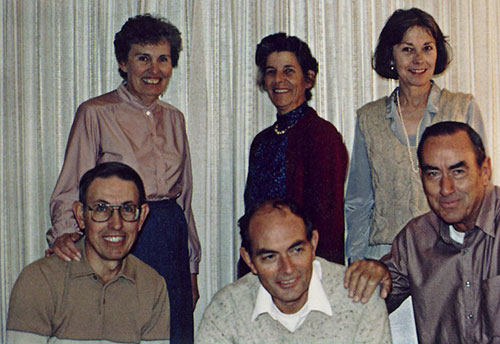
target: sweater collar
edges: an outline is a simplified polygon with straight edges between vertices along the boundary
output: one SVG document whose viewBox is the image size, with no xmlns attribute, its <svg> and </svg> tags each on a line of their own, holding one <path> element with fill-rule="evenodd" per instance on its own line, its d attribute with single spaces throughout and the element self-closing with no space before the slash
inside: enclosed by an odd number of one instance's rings
<svg viewBox="0 0 500 344">
<path fill-rule="evenodd" d="M 251 318 L 253 322 L 262 314 L 267 313 L 275 320 L 279 322 L 292 333 L 299 328 L 305 320 L 311 311 L 318 311 L 324 313 L 329 316 L 333 315 L 330 303 L 321 282 L 322 278 L 322 272 L 320 260 L 316 259 L 313 262 L 313 271 L 312 273 L 308 291 L 308 298 L 301 310 L 294 314 L 284 314 L 276 307 L 269 292 L 260 284 L 253 313 Z"/>
</svg>

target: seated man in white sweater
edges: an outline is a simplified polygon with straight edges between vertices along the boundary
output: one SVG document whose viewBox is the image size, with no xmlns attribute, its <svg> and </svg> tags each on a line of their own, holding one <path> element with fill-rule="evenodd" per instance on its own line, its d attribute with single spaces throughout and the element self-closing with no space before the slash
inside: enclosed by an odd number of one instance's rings
<svg viewBox="0 0 500 344">
<path fill-rule="evenodd" d="M 345 267 L 314 256 L 319 237 L 317 232 L 294 203 L 283 200 L 269 200 L 257 206 L 239 220 L 242 239 L 241 255 L 252 271 L 237 281 L 220 290 L 214 297 L 205 312 L 197 334 L 196 343 L 274 343 L 278 342 L 297 343 L 391 343 L 386 307 L 382 298 L 374 297 L 366 304 L 354 303 L 348 297 L 343 282 Z"/>
</svg>

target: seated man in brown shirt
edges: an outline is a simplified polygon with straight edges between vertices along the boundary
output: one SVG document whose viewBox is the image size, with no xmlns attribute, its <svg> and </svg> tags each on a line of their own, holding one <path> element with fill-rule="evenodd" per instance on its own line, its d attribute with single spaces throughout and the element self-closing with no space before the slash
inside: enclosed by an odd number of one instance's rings
<svg viewBox="0 0 500 344">
<path fill-rule="evenodd" d="M 153 269 L 129 253 L 149 211 L 142 181 L 137 173 L 127 165 L 116 162 L 99 164 L 84 174 L 79 183 L 79 200 L 73 203 L 73 212 L 80 228 L 85 234 L 77 244 L 82 254 L 81 260 L 63 261 L 55 255 L 41 259 L 23 269 L 12 290 L 7 323 L 7 343 L 34 343 L 87 341 L 113 343 L 134 342 L 169 343 L 169 302 L 164 279 Z"/>
<path fill-rule="evenodd" d="M 376 261 L 360 261 L 353 264 L 346 273 L 346 284 L 350 289 L 350 296 L 365 303 L 380 280 L 384 297 L 393 283 L 386 301 L 390 312 L 397 308 L 404 299 L 411 295 L 413 304 L 419 343 L 490 343 L 500 341 L 500 322 L 497 315 L 500 310 L 500 188 L 490 184 L 491 164 L 478 134 L 466 124 L 454 122 L 441 122 L 428 127 L 424 133 L 418 148 L 418 155 L 421 180 L 431 211 L 410 221 L 394 240 L 391 253 L 381 259 L 384 265 Z"/>
</svg>

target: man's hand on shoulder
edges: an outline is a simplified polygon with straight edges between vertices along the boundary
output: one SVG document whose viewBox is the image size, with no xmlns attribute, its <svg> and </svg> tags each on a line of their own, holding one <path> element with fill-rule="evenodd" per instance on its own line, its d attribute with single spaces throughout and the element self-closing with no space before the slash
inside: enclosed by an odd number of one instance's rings
<svg viewBox="0 0 500 344">
<path fill-rule="evenodd" d="M 344 287 L 349 290 L 348 296 L 355 302 L 367 303 L 379 284 L 381 285 L 380 296 L 385 299 L 387 296 L 391 288 L 391 281 L 390 274 L 386 266 L 382 263 L 376 260 L 357 260 L 347 268 L 344 280 Z"/>
<path fill-rule="evenodd" d="M 45 256 L 47 257 L 55 253 L 58 257 L 66 261 L 69 261 L 73 260 L 80 261 L 81 257 L 81 253 L 75 245 L 75 242 L 81 238 L 81 234 L 78 232 L 73 233 L 66 233 L 58 237 L 55 241 L 52 247 L 45 251 Z"/>
</svg>

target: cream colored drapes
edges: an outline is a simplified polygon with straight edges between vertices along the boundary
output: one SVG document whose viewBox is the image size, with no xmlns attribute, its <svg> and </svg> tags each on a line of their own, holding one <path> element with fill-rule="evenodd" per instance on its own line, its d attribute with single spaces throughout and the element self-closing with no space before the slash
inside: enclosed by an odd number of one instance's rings
<svg viewBox="0 0 500 344">
<path fill-rule="evenodd" d="M 397 8 L 420 7 L 433 15 L 453 47 L 453 62 L 444 75 L 436 79 L 439 85 L 454 91 L 471 92 L 476 96 L 486 122 L 494 165 L 494 181 L 500 181 L 500 169 L 496 160 L 498 139 L 494 135 L 500 128 L 500 3 L 496 0 L 251 0 L 41 0 L 35 1 L 1 0 L 0 9 L 0 81 L 1 120 L 0 125 L 0 182 L 2 186 L 0 197 L 0 305 L 1 335 L 4 340 L 8 298 L 14 282 L 23 267 L 43 255 L 46 246 L 44 233 L 49 226 L 48 201 L 63 161 L 65 145 L 76 107 L 85 100 L 116 88 L 120 82 L 113 50 L 113 36 L 129 16 L 149 12 L 168 17 L 182 31 L 184 49 L 164 99 L 181 109 L 186 115 L 194 170 L 194 210 L 203 252 L 199 282 L 201 296 L 196 313 L 197 323 L 211 297 L 218 289 L 233 280 L 239 244 L 237 220 L 243 213 L 243 198 L 249 146 L 254 134 L 274 122 L 275 112 L 266 95 L 259 92 L 255 84 L 254 52 L 256 44 L 267 34 L 282 31 L 298 36 L 308 43 L 319 62 L 319 73 L 311 104 L 320 115 L 334 123 L 343 135 L 347 146 L 351 149 L 355 120 L 354 111 L 363 104 L 389 93 L 395 85 L 376 76 L 370 66 L 370 57 L 385 19 Z"/>
</svg>

